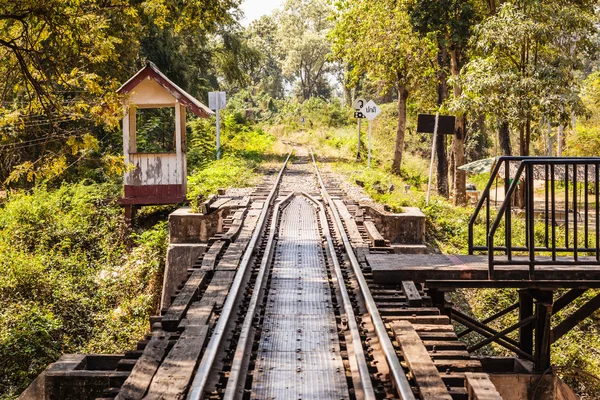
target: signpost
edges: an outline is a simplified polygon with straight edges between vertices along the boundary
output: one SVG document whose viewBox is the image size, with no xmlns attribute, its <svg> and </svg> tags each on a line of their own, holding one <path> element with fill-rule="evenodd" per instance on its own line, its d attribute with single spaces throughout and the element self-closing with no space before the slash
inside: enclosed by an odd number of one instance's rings
<svg viewBox="0 0 600 400">
<path fill-rule="evenodd" d="M 372 121 L 382 112 L 381 108 L 373 101 L 371 100 L 362 107 L 360 111 L 369 121 L 369 127 L 368 150 L 368 168 L 370 168 L 371 160 L 371 149 L 372 127 Z"/>
<path fill-rule="evenodd" d="M 430 168 L 426 201 L 427 206 L 429 204 L 433 171 L 433 166 L 435 155 L 435 145 L 438 132 L 439 134 L 454 134 L 455 118 L 454 116 L 440 116 L 438 111 L 435 115 L 423 114 L 418 114 L 417 128 L 417 132 L 426 133 L 433 133 L 432 149 L 431 153 Z"/>
<path fill-rule="evenodd" d="M 364 116 L 360 110 L 363 108 L 367 101 L 363 98 L 358 98 L 354 101 L 353 106 L 354 110 L 355 109 L 354 117 L 357 118 L 358 132 L 357 155 L 357 160 L 360 160 L 361 134 L 361 119 L 365 117 Z"/>
<path fill-rule="evenodd" d="M 220 159 L 221 148 L 220 143 L 220 121 L 219 110 L 225 108 L 226 102 L 226 92 L 208 92 L 209 104 L 209 108 L 216 111 L 216 158 Z"/>
</svg>

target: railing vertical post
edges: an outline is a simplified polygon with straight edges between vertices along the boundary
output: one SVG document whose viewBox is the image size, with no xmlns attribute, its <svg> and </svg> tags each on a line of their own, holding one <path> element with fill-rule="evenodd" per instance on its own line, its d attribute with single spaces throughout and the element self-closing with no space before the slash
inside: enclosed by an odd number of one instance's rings
<svg viewBox="0 0 600 400">
<path fill-rule="evenodd" d="M 598 196 L 599 191 L 597 186 L 600 185 L 600 171 L 598 171 L 598 167 L 600 167 L 600 163 L 596 163 L 594 167 L 595 172 L 594 176 L 596 183 L 594 186 L 594 192 L 596 203 L 596 261 L 600 261 L 600 202 L 598 201 L 600 196 Z"/>
<path fill-rule="evenodd" d="M 551 202 L 552 224 L 552 261 L 556 261 L 556 204 L 555 181 L 555 168 L 554 164 L 550 164 L 551 174 Z"/>
<path fill-rule="evenodd" d="M 486 240 L 486 247 L 488 244 L 488 236 L 490 228 L 490 219 L 491 213 L 490 208 L 491 206 L 490 201 L 490 197 L 488 193 L 488 196 L 486 200 L 486 236 L 485 234 Z"/>
<path fill-rule="evenodd" d="M 526 221 L 527 243 L 529 251 L 529 278 L 534 280 L 535 252 L 535 243 L 534 198 L 533 170 L 536 166 L 533 164 L 528 164 L 526 168 L 526 181 L 523 187 L 528 192 L 526 210 Z"/>
<path fill-rule="evenodd" d="M 569 247 L 569 206 L 568 208 L 569 201 L 569 197 L 568 199 L 569 193 L 568 187 L 569 179 L 569 165 L 565 164 L 564 168 L 565 172 L 564 182 L 565 188 L 565 202 L 564 200 L 565 208 L 565 248 L 568 249 Z"/>
<path fill-rule="evenodd" d="M 588 164 L 585 164 L 584 169 L 584 187 L 583 189 L 584 197 L 584 242 L 585 248 L 588 249 L 589 247 L 589 226 L 588 228 L 589 220 L 589 213 L 588 209 L 589 205 L 588 196 L 588 177 L 589 171 Z"/>
<path fill-rule="evenodd" d="M 578 169 L 578 165 L 574 163 L 573 166 L 573 185 L 574 183 L 573 192 L 573 205 L 574 211 L 573 218 L 574 234 L 573 232 L 574 248 L 574 261 L 578 261 L 578 213 L 577 184 L 578 182 L 577 177 Z"/>
<path fill-rule="evenodd" d="M 505 201 L 507 205 L 505 219 L 505 244 L 507 251 L 507 257 L 510 262 L 512 259 L 512 235 L 511 212 L 511 204 L 512 200 L 508 194 L 508 189 L 510 186 L 510 164 L 509 160 L 505 160 Z"/>
<path fill-rule="evenodd" d="M 545 165 L 545 202 L 544 209 L 545 231 L 545 239 L 544 244 L 546 249 L 550 248 L 549 247 L 549 178 L 549 165 Z"/>
</svg>

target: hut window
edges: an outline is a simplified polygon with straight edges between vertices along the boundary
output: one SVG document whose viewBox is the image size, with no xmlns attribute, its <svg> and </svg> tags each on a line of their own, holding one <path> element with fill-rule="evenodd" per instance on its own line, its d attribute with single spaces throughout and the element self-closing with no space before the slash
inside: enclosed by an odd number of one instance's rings
<svg viewBox="0 0 600 400">
<path fill-rule="evenodd" d="M 138 108 L 136 118 L 136 149 L 138 153 L 170 153 L 175 152 L 175 108 Z"/>
</svg>

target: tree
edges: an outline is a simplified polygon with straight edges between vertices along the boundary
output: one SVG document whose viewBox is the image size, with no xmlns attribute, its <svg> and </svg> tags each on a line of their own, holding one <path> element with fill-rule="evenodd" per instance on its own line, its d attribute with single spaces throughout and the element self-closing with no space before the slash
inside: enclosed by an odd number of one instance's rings
<svg viewBox="0 0 600 400">
<path fill-rule="evenodd" d="M 438 59 L 439 77 L 438 91 L 439 106 L 447 96 L 447 75 L 445 71 L 448 66 L 446 62 L 450 59 L 449 67 L 452 78 L 452 84 L 454 99 L 458 99 L 463 92 L 458 78 L 466 52 L 466 46 L 472 33 L 472 27 L 478 18 L 472 0 L 420 0 L 412 3 L 410 9 L 411 21 L 417 30 L 422 34 L 435 33 L 439 51 Z M 452 143 L 453 169 L 452 169 L 454 197 L 454 204 L 464 204 L 466 200 L 466 172 L 457 168 L 465 163 L 466 112 L 458 112 Z M 438 162 L 438 193 L 447 194 L 447 171 L 442 162 Z M 440 161 L 445 151 L 445 138 L 442 137 L 437 147 Z"/>
<path fill-rule="evenodd" d="M 532 124 L 544 117 L 567 124 L 573 113 L 579 113 L 583 110 L 578 88 L 579 72 L 583 71 L 585 58 L 594 58 L 598 47 L 593 38 L 597 31 L 595 24 L 595 1 L 570 1 L 542 2 L 530 0 L 517 3 L 507 2 L 501 5 L 496 12 L 477 27 L 473 46 L 475 50 L 474 56 L 464 69 L 461 78 L 465 91 L 461 107 L 476 107 L 493 116 L 500 131 L 500 142 L 504 153 L 510 153 L 509 128 L 516 128 L 518 132 L 519 151 L 520 155 L 529 155 L 533 132 Z"/>
<path fill-rule="evenodd" d="M 331 45 L 327 39 L 327 35 L 332 26 L 331 22 L 328 18 L 331 8 L 329 0 L 287 0 L 282 10 L 275 13 L 275 19 L 278 26 L 277 36 L 282 54 L 282 68 L 284 76 L 290 83 L 297 83 L 299 88 L 301 98 L 305 100 L 317 95 L 325 82 L 324 76 L 329 72 L 330 64 L 327 59 L 331 51 Z"/>
<path fill-rule="evenodd" d="M 369 80 L 384 82 L 384 90 L 394 86 L 397 93 L 398 111 L 398 119 L 395 148 L 392 169 L 394 173 L 399 174 L 402 160 L 406 122 L 406 109 L 409 96 L 425 88 L 430 88 L 434 86 L 435 70 L 433 66 L 436 50 L 434 42 L 428 38 L 421 38 L 413 32 L 407 12 L 407 2 L 388 0 L 373 2 L 367 2 L 356 0 L 344 0 L 337 3 L 336 25 L 331 34 L 334 54 L 351 66 L 349 73 L 351 85 L 355 85 L 362 76 L 366 75 Z"/>
<path fill-rule="evenodd" d="M 107 143 L 111 146 L 121 138 L 114 139 L 122 112 L 120 100 L 114 91 L 148 58 L 152 59 L 169 75 L 176 75 L 174 80 L 186 88 L 197 85 L 204 77 L 194 69 L 197 44 L 226 24 L 234 22 L 238 0 L 194 0 L 183 3 L 163 0 L 115 0 L 108 2 L 97 0 L 68 1 L 52 0 L 41 2 L 30 0 L 14 1 L 0 0 L 2 11 L 0 18 L 0 106 L 0 180 L 12 184 L 39 179 L 51 179 L 65 172 L 67 168 L 89 157 Z M 115 157 L 100 154 L 110 165 L 114 164 Z"/>
<path fill-rule="evenodd" d="M 282 98 L 284 95 L 283 74 L 279 60 L 282 56 L 282 52 L 276 36 L 277 32 L 277 26 L 272 16 L 264 16 L 252 22 L 246 30 L 246 36 L 248 41 L 248 45 L 257 51 L 261 56 L 256 68 L 250 72 L 252 85 L 259 88 L 259 90 L 267 93 L 274 98 Z"/>
</svg>

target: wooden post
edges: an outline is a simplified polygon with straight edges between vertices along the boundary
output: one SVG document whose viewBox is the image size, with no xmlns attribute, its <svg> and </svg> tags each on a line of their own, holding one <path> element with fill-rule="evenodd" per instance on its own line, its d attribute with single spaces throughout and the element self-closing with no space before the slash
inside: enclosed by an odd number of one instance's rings
<svg viewBox="0 0 600 400">
<path fill-rule="evenodd" d="M 536 290 L 536 316 L 535 339 L 534 368 L 534 372 L 545 372 L 550 366 L 550 320 L 552 315 L 553 295 L 553 290 Z"/>
<path fill-rule="evenodd" d="M 182 130 L 181 109 L 178 101 L 175 106 L 175 124 L 176 146 L 176 161 L 177 171 L 179 178 L 178 184 L 183 184 L 183 167 L 182 144 Z"/>
<path fill-rule="evenodd" d="M 181 141 L 182 163 L 182 183 L 183 195 L 185 196 L 187 192 L 187 162 L 186 157 L 187 149 L 186 151 L 187 146 L 186 129 L 186 109 L 184 105 L 180 104 L 181 134 Z"/>
<path fill-rule="evenodd" d="M 130 162 L 129 153 L 130 155 L 130 125 L 129 106 L 125 104 L 124 108 L 123 125 L 123 149 L 124 161 L 126 165 Z M 124 172 L 124 181 L 126 185 L 128 182 L 127 175 L 128 177 L 128 172 Z"/>
<path fill-rule="evenodd" d="M 533 323 L 528 324 L 519 328 L 519 348 L 524 352 L 531 355 L 533 354 L 533 332 L 534 328 Z M 519 322 L 533 315 L 533 299 L 528 292 L 526 288 L 518 291 L 519 297 Z"/>
</svg>

